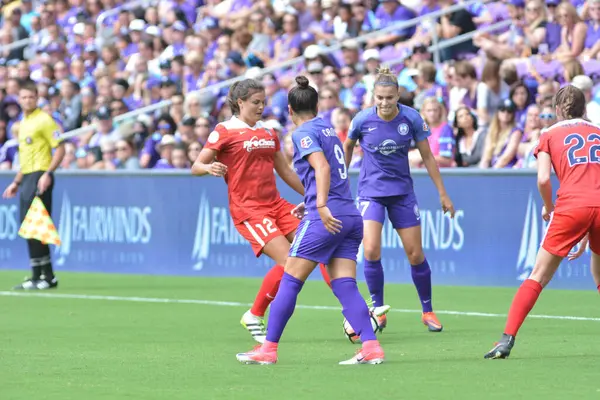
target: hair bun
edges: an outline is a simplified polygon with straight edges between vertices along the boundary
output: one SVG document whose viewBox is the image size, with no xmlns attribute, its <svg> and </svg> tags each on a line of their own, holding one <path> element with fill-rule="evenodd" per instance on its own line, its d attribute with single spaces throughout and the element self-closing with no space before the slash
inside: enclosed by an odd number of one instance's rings
<svg viewBox="0 0 600 400">
<path fill-rule="evenodd" d="M 295 80 L 297 84 L 300 88 L 305 89 L 309 87 L 309 81 L 306 77 L 301 75 L 296 77 Z"/>
</svg>

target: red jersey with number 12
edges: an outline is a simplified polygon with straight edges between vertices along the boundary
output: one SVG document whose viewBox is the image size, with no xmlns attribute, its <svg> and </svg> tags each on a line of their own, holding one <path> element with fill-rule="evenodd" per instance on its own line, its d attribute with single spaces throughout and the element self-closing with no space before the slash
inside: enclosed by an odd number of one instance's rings
<svg viewBox="0 0 600 400">
<path fill-rule="evenodd" d="M 582 119 L 575 119 L 560 122 L 546 130 L 540 136 L 539 143 L 534 151 L 536 158 L 539 152 L 549 153 L 552 165 L 560 183 L 557 193 L 556 210 L 565 210 L 583 207 L 600 207 L 600 127 Z"/>
<path fill-rule="evenodd" d="M 276 186 L 276 180 L 274 172 L 274 156 L 280 149 L 280 143 L 276 134 L 263 127 L 260 120 L 253 128 L 234 116 L 229 120 L 218 124 L 209 136 L 205 147 L 217 151 L 217 160 L 227 166 L 227 172 L 224 178 L 228 186 L 229 204 L 231 215 L 234 223 L 238 224 L 264 210 L 266 215 L 281 198 Z"/>
</svg>

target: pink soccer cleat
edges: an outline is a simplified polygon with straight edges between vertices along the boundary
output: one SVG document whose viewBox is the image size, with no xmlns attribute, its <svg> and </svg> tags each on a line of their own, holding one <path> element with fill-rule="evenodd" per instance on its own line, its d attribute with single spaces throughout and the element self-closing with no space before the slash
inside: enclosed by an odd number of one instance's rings
<svg viewBox="0 0 600 400">
<path fill-rule="evenodd" d="M 256 345 L 251 352 L 243 353 L 238 353 L 236 357 L 238 361 L 244 364 L 269 365 L 276 363 L 278 358 L 277 355 L 277 351 L 265 351 L 263 345 Z"/>
</svg>

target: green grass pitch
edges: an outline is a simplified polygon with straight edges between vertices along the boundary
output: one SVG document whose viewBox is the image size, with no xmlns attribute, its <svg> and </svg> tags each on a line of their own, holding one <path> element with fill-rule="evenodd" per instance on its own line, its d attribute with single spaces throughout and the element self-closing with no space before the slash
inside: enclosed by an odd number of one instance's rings
<svg viewBox="0 0 600 400">
<path fill-rule="evenodd" d="M 317 399 L 487 399 L 600 399 L 600 326 L 599 297 L 596 291 L 545 291 L 533 312 L 537 315 L 589 317 L 589 321 L 550 318 L 529 318 L 521 331 L 511 358 L 507 360 L 484 360 L 483 355 L 502 334 L 505 314 L 516 289 L 508 288 L 434 287 L 434 305 L 445 328 L 441 334 L 429 333 L 420 322 L 419 305 L 415 289 L 408 285 L 386 285 L 386 300 L 393 308 L 389 315 L 388 328 L 379 337 L 386 352 L 387 363 L 377 366 L 338 366 L 337 362 L 352 356 L 356 349 L 342 334 L 342 317 L 339 309 L 298 308 L 290 321 L 281 342 L 279 363 L 274 366 L 247 366 L 236 363 L 235 354 L 252 348 L 254 344 L 249 335 L 239 324 L 240 317 L 254 297 L 260 281 L 256 279 L 230 279 L 60 273 L 60 289 L 41 296 L 11 296 L 6 292 L 0 292 L 0 399 L 87 400 L 108 399 L 163 400 L 196 399 L 292 400 Z M 300 305 L 337 307 L 337 301 L 322 281 L 307 282 L 299 298 Z M 0 290 L 8 289 L 26 274 L 22 271 L 1 271 Z M 484 316 L 445 313 L 441 310 L 495 314 Z M 161 299 L 203 300 L 208 302 L 165 302 Z M 215 306 L 210 302 L 232 302 Z M 83 298 L 70 295 L 85 295 L 93 298 Z"/>
</svg>

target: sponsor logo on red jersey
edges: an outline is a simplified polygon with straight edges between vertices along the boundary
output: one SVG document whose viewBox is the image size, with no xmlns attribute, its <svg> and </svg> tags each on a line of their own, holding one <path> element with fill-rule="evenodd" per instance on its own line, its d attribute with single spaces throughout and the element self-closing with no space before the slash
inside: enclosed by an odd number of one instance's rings
<svg viewBox="0 0 600 400">
<path fill-rule="evenodd" d="M 276 147 L 275 140 L 271 139 L 267 139 L 263 138 L 259 139 L 255 136 L 248 140 L 243 142 L 243 148 L 248 152 L 258 149 L 273 149 Z"/>
</svg>

